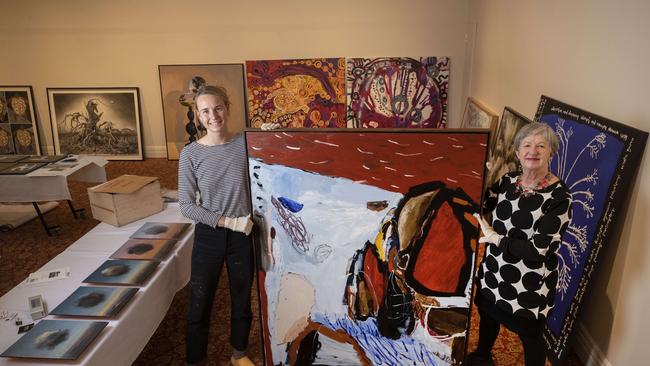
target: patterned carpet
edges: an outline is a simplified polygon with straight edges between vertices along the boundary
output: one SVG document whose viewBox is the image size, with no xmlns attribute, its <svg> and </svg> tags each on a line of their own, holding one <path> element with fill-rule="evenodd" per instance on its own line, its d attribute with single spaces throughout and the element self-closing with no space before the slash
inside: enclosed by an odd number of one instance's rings
<svg viewBox="0 0 650 366">
<path fill-rule="evenodd" d="M 74 219 L 66 203 L 61 205 L 45 215 L 49 225 L 56 224 L 61 226 L 61 231 L 56 237 L 48 237 L 38 220 L 33 220 L 10 232 L 0 233 L 0 297 L 67 247 L 94 227 L 99 222 L 92 218 L 86 189 L 94 184 L 70 182 L 70 187 L 75 207 L 84 207 L 88 216 L 84 219 Z M 183 288 L 175 297 L 169 311 L 157 330 L 133 365 L 182 365 L 184 361 L 184 329 L 187 304 L 187 288 Z M 221 278 L 218 292 L 223 295 L 214 304 L 208 360 L 209 365 L 229 364 L 230 348 L 228 343 L 229 303 L 227 277 L 225 273 Z M 177 189 L 177 162 L 164 159 L 148 159 L 141 162 L 111 162 L 106 166 L 108 178 L 111 179 L 123 174 L 131 174 L 160 177 L 161 186 L 170 189 Z M 520 341 L 517 336 L 506 330 L 502 330 L 493 350 L 496 366 L 524 365 Z M 249 356 L 258 365 L 262 364 L 262 342 L 260 334 L 260 327 L 257 288 L 254 284 L 252 298 L 254 319 L 249 341 Z M 475 349 L 477 341 L 478 314 L 473 308 L 469 345 L 470 349 Z M 573 352 L 565 364 L 573 366 L 582 366 L 580 361 Z"/>
</svg>

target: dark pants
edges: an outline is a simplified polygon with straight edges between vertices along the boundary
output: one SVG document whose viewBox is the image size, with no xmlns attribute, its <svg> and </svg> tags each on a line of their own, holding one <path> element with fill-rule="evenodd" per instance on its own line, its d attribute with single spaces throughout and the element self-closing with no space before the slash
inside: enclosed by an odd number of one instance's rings
<svg viewBox="0 0 650 366">
<path fill-rule="evenodd" d="M 516 317 L 498 308 L 492 304 L 483 304 L 488 301 L 484 301 L 478 305 L 480 317 L 479 340 L 476 352 L 488 358 L 490 357 L 492 348 L 496 340 L 500 330 L 500 325 L 503 324 L 510 330 L 517 334 L 521 340 L 524 351 L 525 366 L 541 366 L 545 365 L 546 355 L 542 335 L 542 322 L 537 319 L 529 319 Z"/>
<path fill-rule="evenodd" d="M 253 276 L 252 255 L 252 243 L 249 236 L 223 228 L 214 228 L 198 223 L 195 228 L 194 245 L 192 253 L 190 288 L 190 298 L 187 325 L 186 342 L 186 362 L 192 364 L 197 363 L 206 358 L 211 311 L 216 290 L 218 286 L 220 274 L 224 261 L 227 267 L 230 287 L 231 307 L 231 323 L 230 344 L 235 350 L 245 351 L 248 345 L 248 339 L 252 318 L 250 299 L 250 294 Z"/>
</svg>

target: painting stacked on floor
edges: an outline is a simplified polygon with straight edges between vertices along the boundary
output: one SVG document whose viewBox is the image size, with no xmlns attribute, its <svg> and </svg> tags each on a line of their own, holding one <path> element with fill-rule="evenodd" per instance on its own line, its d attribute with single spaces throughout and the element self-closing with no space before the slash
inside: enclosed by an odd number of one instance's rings
<svg viewBox="0 0 650 366">
<path fill-rule="evenodd" d="M 471 213 L 478 212 L 487 150 L 487 132 L 465 132 L 447 133 L 440 130 L 423 130 L 398 132 L 345 130 L 334 132 L 324 130 L 312 131 L 246 131 L 253 211 L 260 226 L 260 292 L 266 361 L 266 365 L 289 364 L 368 365 L 399 364 L 459 365 L 465 356 L 472 278 L 478 230 Z"/>
<path fill-rule="evenodd" d="M 29 86 L 0 86 L 0 154 L 27 154 L 40 155 L 41 151 L 40 149 L 32 88 Z"/>
<path fill-rule="evenodd" d="M 560 364 L 567 355 L 567 351 L 585 293 L 588 289 L 592 274 L 598 267 L 599 256 L 607 245 L 616 245 L 615 237 L 616 227 L 621 224 L 624 217 L 626 198 L 630 192 L 649 134 L 547 97 L 542 95 L 535 120 L 548 124 L 554 129 L 560 140 L 560 149 L 551 162 L 551 171 L 566 183 L 573 195 L 573 212 L 572 221 L 562 240 L 560 249 L 558 290 L 555 296 L 555 309 L 548 319 L 544 335 L 555 364 Z"/>
</svg>

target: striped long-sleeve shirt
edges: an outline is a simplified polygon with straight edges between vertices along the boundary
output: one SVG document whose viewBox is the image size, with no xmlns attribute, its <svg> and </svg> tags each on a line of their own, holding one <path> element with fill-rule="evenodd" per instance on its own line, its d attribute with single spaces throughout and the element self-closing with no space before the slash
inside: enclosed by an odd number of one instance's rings
<svg viewBox="0 0 650 366">
<path fill-rule="evenodd" d="M 203 145 L 197 142 L 193 142 L 183 148 L 180 155 L 178 181 L 178 192 L 179 206 L 183 216 L 210 226 L 215 227 L 221 216 L 233 217 L 246 216 L 250 211 L 249 195 L 246 177 L 247 169 L 245 143 L 243 135 L 239 133 L 230 142 L 220 145 Z"/>
</svg>

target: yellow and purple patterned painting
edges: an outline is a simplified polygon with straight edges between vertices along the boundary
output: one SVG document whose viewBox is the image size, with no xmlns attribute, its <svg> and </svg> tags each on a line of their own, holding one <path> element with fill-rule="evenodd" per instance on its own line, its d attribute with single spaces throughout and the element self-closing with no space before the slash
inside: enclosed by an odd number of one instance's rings
<svg viewBox="0 0 650 366">
<path fill-rule="evenodd" d="M 449 75 L 449 59 L 445 57 L 423 57 L 418 59 L 414 58 L 347 58 L 346 85 L 348 98 L 347 103 L 347 126 L 355 128 L 444 128 L 447 123 L 447 106 Z"/>
<path fill-rule="evenodd" d="M 259 128 L 265 123 L 276 124 L 284 128 L 324 128 L 345 127 L 345 58 L 321 58 L 311 59 L 246 61 L 246 78 L 247 82 L 249 126 L 255 128 Z"/>
</svg>

